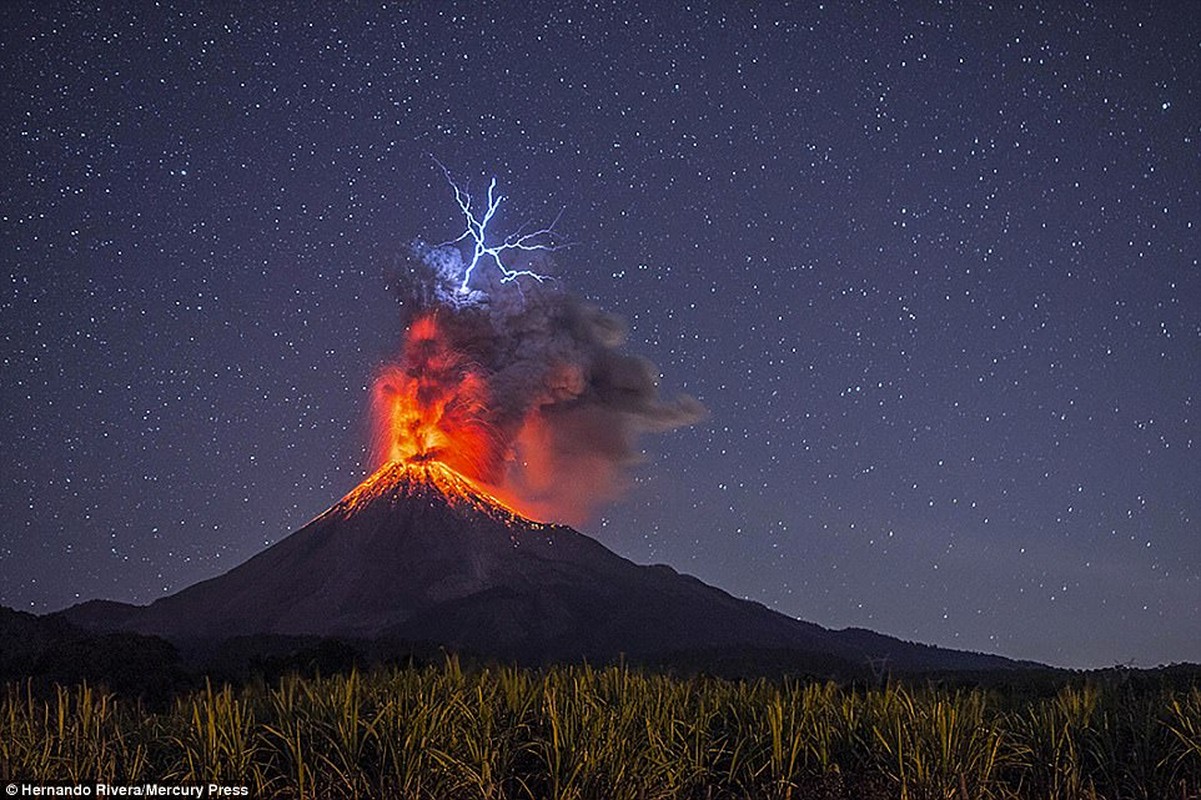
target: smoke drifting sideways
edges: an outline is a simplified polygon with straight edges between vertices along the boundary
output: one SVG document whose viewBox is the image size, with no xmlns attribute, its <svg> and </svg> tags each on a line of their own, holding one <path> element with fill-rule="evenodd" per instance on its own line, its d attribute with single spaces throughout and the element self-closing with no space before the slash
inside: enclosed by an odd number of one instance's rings
<svg viewBox="0 0 1201 800">
<path fill-rule="evenodd" d="M 629 483 L 629 469 L 640 460 L 638 441 L 642 434 L 667 431 L 698 422 L 706 413 L 700 403 L 687 395 L 668 400 L 660 396 L 655 365 L 623 350 L 627 331 L 621 319 L 584 302 L 547 277 L 549 258 L 545 252 L 527 252 L 521 256 L 539 269 L 540 280 L 511 280 L 493 270 L 476 271 L 469 290 L 461 286 L 467 263 L 454 245 L 431 246 L 414 244 L 406 269 L 397 284 L 400 304 L 408 320 L 400 360 L 381 369 L 373 390 L 375 462 L 438 460 L 472 480 L 518 513 L 536 520 L 578 525 L 586 521 L 599 505 L 616 499 Z"/>
</svg>

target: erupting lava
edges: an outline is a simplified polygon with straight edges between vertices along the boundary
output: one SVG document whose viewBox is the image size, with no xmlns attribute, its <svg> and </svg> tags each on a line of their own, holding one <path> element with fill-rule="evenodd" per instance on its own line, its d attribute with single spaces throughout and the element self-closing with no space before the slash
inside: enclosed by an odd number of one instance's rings
<svg viewBox="0 0 1201 800">
<path fill-rule="evenodd" d="M 490 394 L 487 377 L 481 367 L 455 348 L 440 326 L 437 312 L 429 312 L 414 319 L 406 334 L 402 363 L 385 366 L 376 380 L 373 392 L 376 462 L 383 467 L 377 477 L 395 463 L 406 468 L 394 475 L 431 484 L 453 499 L 470 499 L 474 506 L 481 500 L 501 507 L 506 512 L 528 518 L 511 499 L 500 500 L 496 486 L 504 469 L 505 443 L 489 417 Z"/>
<path fill-rule="evenodd" d="M 484 418 L 489 400 L 486 380 L 461 353 L 455 351 L 439 329 L 436 312 L 416 318 L 407 332 L 403 364 L 386 366 L 374 386 L 377 446 L 382 462 L 404 462 L 440 461 L 462 473 L 481 479 L 495 466 L 497 445 Z"/>
</svg>

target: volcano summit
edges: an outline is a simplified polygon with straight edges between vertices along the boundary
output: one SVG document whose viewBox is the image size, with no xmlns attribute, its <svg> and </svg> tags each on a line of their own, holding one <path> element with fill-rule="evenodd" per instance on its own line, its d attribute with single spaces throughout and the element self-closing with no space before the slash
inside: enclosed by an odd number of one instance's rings
<svg viewBox="0 0 1201 800">
<path fill-rule="evenodd" d="M 312 522 L 231 571 L 143 607 L 95 601 L 67 609 L 62 615 L 83 627 L 157 634 L 176 641 L 217 641 L 239 635 L 268 634 L 305 635 L 433 644 L 490 657 L 534 663 L 588 659 L 598 663 L 623 657 L 648 662 L 670 661 L 684 654 L 735 654 L 748 650 L 792 654 L 799 663 L 819 659 L 861 669 L 868 659 L 885 659 L 898 670 L 991 669 L 1017 666 L 1003 658 L 926 647 L 861 630 L 833 631 L 771 611 L 759 604 L 739 599 L 665 566 L 637 566 L 572 528 L 535 522 L 520 516 L 440 462 L 387 464 Z"/>
</svg>

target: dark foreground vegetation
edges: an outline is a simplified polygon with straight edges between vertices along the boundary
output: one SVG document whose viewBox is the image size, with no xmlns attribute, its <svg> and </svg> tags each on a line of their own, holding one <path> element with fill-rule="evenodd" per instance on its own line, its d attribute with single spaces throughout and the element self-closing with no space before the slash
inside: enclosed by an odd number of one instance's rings
<svg viewBox="0 0 1201 800">
<path fill-rule="evenodd" d="M 453 657 L 434 667 L 382 667 L 325 677 L 292 675 L 235 686 L 211 684 L 153 706 L 85 685 L 40 687 L 31 680 L 10 682 L 0 698 L 0 778 L 36 781 L 185 782 L 247 785 L 254 798 L 568 798 L 608 800 L 663 798 L 973 798 L 1135 798 L 1201 798 L 1201 693 L 1195 671 L 1077 676 L 1053 688 L 891 683 L 873 688 L 817 682 L 674 677 L 621 667 L 465 668 Z"/>
</svg>

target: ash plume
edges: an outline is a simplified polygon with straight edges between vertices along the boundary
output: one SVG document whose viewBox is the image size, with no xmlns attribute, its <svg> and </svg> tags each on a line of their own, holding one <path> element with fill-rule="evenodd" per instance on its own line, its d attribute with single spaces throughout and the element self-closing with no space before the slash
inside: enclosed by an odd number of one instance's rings
<svg viewBox="0 0 1201 800">
<path fill-rule="evenodd" d="M 397 392 L 404 376 L 427 409 L 435 408 L 433 430 L 426 436 L 427 452 L 484 485 L 523 513 L 539 519 L 578 524 L 599 504 L 616 498 L 625 484 L 627 469 L 639 460 L 638 439 L 644 433 L 665 431 L 695 423 L 704 416 L 704 409 L 693 397 L 662 398 L 653 363 L 623 351 L 627 330 L 622 320 L 577 298 L 552 279 L 506 281 L 482 273 L 468 292 L 459 283 L 465 265 L 457 247 L 416 245 L 397 287 L 409 331 L 400 365 L 385 369 L 377 383 L 377 392 Z M 540 271 L 549 268 L 546 254 L 531 254 Z"/>
</svg>

